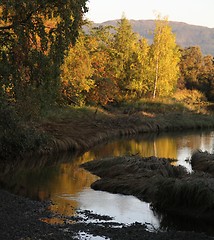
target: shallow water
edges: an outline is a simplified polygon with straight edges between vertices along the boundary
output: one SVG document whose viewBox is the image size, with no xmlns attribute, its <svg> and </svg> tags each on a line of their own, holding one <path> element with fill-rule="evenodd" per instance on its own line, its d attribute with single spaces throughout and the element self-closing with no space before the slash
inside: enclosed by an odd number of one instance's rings
<svg viewBox="0 0 214 240">
<path fill-rule="evenodd" d="M 45 163 L 42 162 L 38 165 L 30 167 L 23 163 L 23 167 L 17 168 L 11 175 L 11 171 L 1 177 L 0 184 L 4 187 L 17 194 L 29 197 L 33 199 L 42 200 L 50 200 L 55 204 L 50 208 L 54 212 L 71 216 L 76 214 L 76 209 L 89 210 L 97 214 L 104 215 L 108 215 L 114 218 L 114 221 L 130 224 L 135 222 L 148 223 L 155 228 L 159 228 L 161 216 L 157 216 L 150 208 L 149 204 L 141 201 L 132 196 L 127 196 L 92 190 L 89 186 L 98 178 L 78 166 L 81 164 L 94 159 L 98 159 L 111 156 L 118 156 L 130 154 L 138 154 L 145 157 L 152 156 L 171 158 L 178 159 L 172 164 L 185 166 L 191 172 L 191 167 L 188 161 L 193 151 L 197 149 L 205 150 L 211 153 L 214 153 L 214 131 L 197 131 L 199 132 L 171 133 L 155 135 L 139 135 L 134 138 L 125 138 L 102 144 L 91 150 L 79 157 L 75 157 L 68 154 L 61 156 L 62 161 L 59 159 L 57 164 Z M 49 221 L 55 222 L 56 218 Z"/>
</svg>

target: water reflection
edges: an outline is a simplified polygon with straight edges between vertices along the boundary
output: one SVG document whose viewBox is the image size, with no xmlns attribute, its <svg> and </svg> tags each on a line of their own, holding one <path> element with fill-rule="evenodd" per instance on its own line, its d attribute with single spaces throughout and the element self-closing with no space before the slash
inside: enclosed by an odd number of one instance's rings
<svg viewBox="0 0 214 240">
<path fill-rule="evenodd" d="M 91 189 L 85 189 L 80 192 L 75 196 L 67 194 L 60 196 L 65 199 L 70 200 L 76 199 L 79 203 L 79 207 L 83 210 L 89 210 L 100 214 L 101 215 L 108 215 L 114 218 L 114 221 L 127 224 L 135 222 L 141 222 L 143 223 L 148 222 L 152 224 L 155 228 L 159 228 L 159 222 L 157 218 L 151 213 L 150 204 L 143 202 L 136 198 L 132 196 L 126 196 L 119 194 L 112 194 L 105 192 L 98 191 L 94 191 Z"/>
<path fill-rule="evenodd" d="M 50 199 L 56 204 L 51 207 L 51 211 L 66 215 L 75 215 L 75 209 L 81 208 L 94 211 L 95 213 L 113 216 L 117 221 L 129 223 L 137 221 L 142 222 L 147 222 L 151 223 L 155 226 L 159 226 L 159 221 L 150 209 L 148 204 L 142 202 L 135 198 L 130 196 L 114 195 L 102 192 L 96 192 L 90 189 L 91 183 L 95 181 L 97 177 L 80 168 L 79 165 L 93 159 L 98 159 L 110 156 L 118 156 L 130 154 L 138 154 L 146 157 L 154 155 L 158 157 L 164 157 L 178 159 L 175 163 L 177 165 L 183 165 L 191 171 L 190 164 L 186 161 L 191 155 L 192 151 L 199 149 L 206 150 L 213 154 L 214 148 L 214 132 L 188 132 L 184 133 L 171 133 L 155 135 L 140 135 L 131 139 L 122 139 L 103 144 L 84 154 L 80 157 L 75 157 L 68 153 L 63 156 L 59 156 L 46 162 L 43 158 L 31 162 L 28 158 L 25 163 L 14 166 L 1 166 L 0 181 L 1 186 L 17 194 L 29 197 L 33 199 L 42 200 Z"/>
</svg>

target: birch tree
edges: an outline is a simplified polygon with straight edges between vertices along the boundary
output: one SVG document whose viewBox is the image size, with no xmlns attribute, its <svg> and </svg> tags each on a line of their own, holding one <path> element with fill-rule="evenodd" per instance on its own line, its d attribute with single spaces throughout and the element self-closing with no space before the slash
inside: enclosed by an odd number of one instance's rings
<svg viewBox="0 0 214 240">
<path fill-rule="evenodd" d="M 150 72 L 149 76 L 151 82 L 153 82 L 152 92 L 152 96 L 154 99 L 157 95 L 161 97 L 164 96 L 170 96 L 174 92 L 178 78 L 179 74 L 179 65 L 180 55 L 178 47 L 177 47 L 175 35 L 173 34 L 168 22 L 167 18 L 162 19 L 161 20 L 159 16 L 156 22 L 156 27 L 154 33 L 154 40 L 151 46 L 150 51 Z"/>
</svg>

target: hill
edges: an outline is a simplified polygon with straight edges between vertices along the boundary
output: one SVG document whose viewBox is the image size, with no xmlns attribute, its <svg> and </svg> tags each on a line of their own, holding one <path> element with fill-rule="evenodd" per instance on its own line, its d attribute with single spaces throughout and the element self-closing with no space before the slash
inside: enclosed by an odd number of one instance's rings
<svg viewBox="0 0 214 240">
<path fill-rule="evenodd" d="M 204 55 L 209 55 L 209 54 L 214 56 L 214 28 L 210 28 L 206 27 L 187 24 L 188 23 L 170 21 L 170 26 L 172 27 L 172 31 L 176 34 L 177 44 L 181 46 L 181 47 L 200 46 L 201 50 Z M 133 31 L 138 33 L 142 36 L 148 39 L 151 44 L 153 38 L 152 34 L 154 30 L 155 26 L 155 21 L 153 20 L 130 20 L 130 22 L 133 28 Z M 110 20 L 112 21 L 107 21 L 99 24 L 95 24 L 96 26 L 103 25 L 103 26 L 110 25 L 114 26 L 117 24 L 118 20 Z"/>
</svg>

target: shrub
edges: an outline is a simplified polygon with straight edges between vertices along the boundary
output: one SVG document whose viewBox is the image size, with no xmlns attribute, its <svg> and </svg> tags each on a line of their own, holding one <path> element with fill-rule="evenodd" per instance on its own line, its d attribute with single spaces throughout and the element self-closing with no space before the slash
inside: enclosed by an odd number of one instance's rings
<svg viewBox="0 0 214 240">
<path fill-rule="evenodd" d="M 21 119 L 12 107 L 5 106 L 1 106 L 0 111 L 1 118 L 0 119 L 0 160 L 4 160 L 17 158 L 22 157 L 24 153 L 34 151 L 47 142 L 47 138 L 44 134 L 40 133 L 34 128 L 22 123 Z"/>
<path fill-rule="evenodd" d="M 186 89 L 178 91 L 174 94 L 174 97 L 176 101 L 188 104 L 197 104 L 202 103 L 206 101 L 206 96 L 205 98 L 204 94 L 197 90 L 189 90 Z"/>
</svg>

